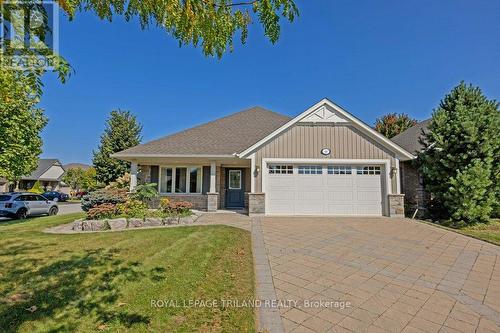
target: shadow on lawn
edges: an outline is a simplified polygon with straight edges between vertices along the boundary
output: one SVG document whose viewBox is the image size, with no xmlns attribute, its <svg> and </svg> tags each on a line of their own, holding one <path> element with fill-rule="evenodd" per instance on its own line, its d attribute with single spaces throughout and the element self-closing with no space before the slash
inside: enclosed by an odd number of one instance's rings
<svg viewBox="0 0 500 333">
<path fill-rule="evenodd" d="M 45 259 L 33 260 L 26 253 L 36 253 L 38 248 L 32 243 L 27 243 L 0 247 L 0 251 L 25 253 L 22 258 L 17 257 L 3 263 L 0 276 L 0 284 L 7 287 L 4 292 L 0 294 L 0 332 L 16 332 L 24 322 L 59 318 L 48 325 L 47 330 L 51 332 L 72 331 L 78 328 L 78 322 L 82 319 L 87 322 L 95 321 L 95 327 L 101 325 L 116 324 L 127 327 L 140 323 L 148 324 L 151 319 L 138 313 L 128 311 L 117 302 L 120 296 L 120 285 L 130 281 L 134 281 L 143 277 L 137 262 L 125 262 L 117 257 L 121 250 L 115 249 L 96 249 L 77 254 L 68 258 L 47 263 Z"/>
</svg>

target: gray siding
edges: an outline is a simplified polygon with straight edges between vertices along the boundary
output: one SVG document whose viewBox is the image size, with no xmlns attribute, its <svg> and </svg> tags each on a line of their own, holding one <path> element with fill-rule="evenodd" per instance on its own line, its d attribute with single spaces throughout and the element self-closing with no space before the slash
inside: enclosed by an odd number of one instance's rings
<svg viewBox="0 0 500 333">
<path fill-rule="evenodd" d="M 315 158 L 348 159 L 387 159 L 391 160 L 391 166 L 395 165 L 394 153 L 384 147 L 374 140 L 368 137 L 352 126 L 346 125 L 334 125 L 330 124 L 314 125 L 298 124 L 265 145 L 255 152 L 255 164 L 260 167 L 263 158 Z M 262 192 L 261 173 L 256 178 L 256 192 Z M 332 150 L 330 156 L 322 156 L 321 149 L 326 147 Z M 394 193 L 396 189 L 395 181 L 392 181 L 392 189 Z"/>
</svg>

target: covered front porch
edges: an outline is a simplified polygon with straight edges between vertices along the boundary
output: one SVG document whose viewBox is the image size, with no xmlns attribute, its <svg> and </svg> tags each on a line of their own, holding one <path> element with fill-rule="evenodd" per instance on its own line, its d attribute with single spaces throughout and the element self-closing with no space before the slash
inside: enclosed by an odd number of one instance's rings
<svg viewBox="0 0 500 333">
<path fill-rule="evenodd" d="M 237 210 L 248 209 L 249 203 L 249 195 L 252 191 L 251 161 L 247 159 L 242 159 L 232 156 L 228 157 L 222 156 L 217 158 L 187 157 L 168 157 L 140 159 L 131 160 L 131 172 L 130 190 L 134 191 L 138 184 L 155 183 L 161 197 L 167 197 L 171 200 L 191 202 L 196 210 L 215 211 L 219 209 L 233 209 Z"/>
</svg>

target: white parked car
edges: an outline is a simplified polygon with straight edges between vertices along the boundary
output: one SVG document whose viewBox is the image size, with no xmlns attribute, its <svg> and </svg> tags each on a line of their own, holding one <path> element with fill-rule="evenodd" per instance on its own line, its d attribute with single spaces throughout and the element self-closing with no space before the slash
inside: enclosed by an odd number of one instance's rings
<svg viewBox="0 0 500 333">
<path fill-rule="evenodd" d="M 12 192 L 0 194 L 0 217 L 8 217 L 18 219 L 23 219 L 29 216 L 44 215 L 56 215 L 58 212 L 58 207 L 57 203 L 37 194 L 22 192 Z"/>
</svg>

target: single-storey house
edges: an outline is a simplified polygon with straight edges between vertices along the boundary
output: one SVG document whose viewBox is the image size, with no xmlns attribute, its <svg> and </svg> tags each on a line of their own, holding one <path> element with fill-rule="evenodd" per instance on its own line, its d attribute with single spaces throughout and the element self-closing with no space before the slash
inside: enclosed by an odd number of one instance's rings
<svg viewBox="0 0 500 333">
<path fill-rule="evenodd" d="M 425 214 L 430 197 L 429 193 L 424 190 L 424 180 L 417 167 L 416 160 L 407 160 L 400 164 L 401 191 L 405 194 L 405 204 L 407 213 L 412 215 L 416 211 L 418 216 L 423 216 Z M 391 140 L 409 152 L 417 156 L 424 148 L 421 143 L 422 135 L 429 130 L 427 129 L 432 119 L 427 119 L 409 128 L 403 132 L 393 137 Z"/>
<path fill-rule="evenodd" d="M 287 215 L 331 215 L 404 216 L 404 196 L 401 192 L 400 163 L 416 158 L 413 154 L 387 138 L 330 100 L 324 99 L 293 118 L 258 107 L 252 108 L 113 154 L 115 158 L 131 162 L 131 191 L 140 183 L 157 183 L 160 194 L 176 200 L 191 201 L 196 208 L 207 210 L 247 208 L 250 214 Z"/>
<path fill-rule="evenodd" d="M 0 177 L 0 193 L 3 192 L 8 192 L 9 188 L 9 184 L 7 180 L 7 179 L 3 178 L 5 177 Z"/>
<path fill-rule="evenodd" d="M 64 174 L 65 170 L 61 163 L 58 159 L 39 159 L 37 167 L 30 175 L 22 177 L 19 181 L 17 185 L 17 190 L 27 190 L 31 189 L 34 185 L 38 180 L 42 188 L 46 191 L 54 191 L 59 190 L 62 184 L 61 180 Z"/>
</svg>

